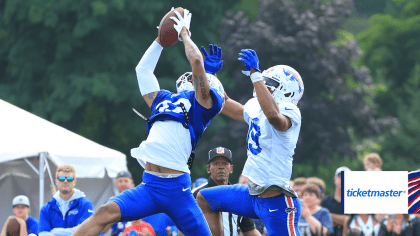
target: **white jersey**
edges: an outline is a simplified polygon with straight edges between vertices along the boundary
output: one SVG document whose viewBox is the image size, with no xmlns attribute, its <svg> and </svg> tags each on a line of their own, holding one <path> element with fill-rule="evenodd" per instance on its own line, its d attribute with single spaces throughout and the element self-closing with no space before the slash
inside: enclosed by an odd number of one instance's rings
<svg viewBox="0 0 420 236">
<path fill-rule="evenodd" d="M 288 186 L 292 172 L 292 165 L 294 152 L 298 139 L 301 126 L 301 114 L 299 109 L 296 105 L 286 102 L 279 104 L 280 113 L 290 118 L 292 126 L 287 131 L 283 132 L 276 129 L 270 124 L 259 104 L 257 98 L 252 98 L 244 105 L 244 120 L 249 124 L 249 128 L 247 138 L 247 154 L 248 158 L 245 164 L 244 169 L 242 174 L 250 179 L 254 183 L 260 186 L 268 186 L 272 185 L 283 186 Z"/>
<path fill-rule="evenodd" d="M 147 162 L 164 167 L 188 173 L 191 171 L 188 169 L 187 162 L 192 150 L 190 132 L 189 130 L 183 127 L 182 123 L 175 121 L 168 120 L 166 121 L 157 121 L 153 124 L 153 128 L 151 129 L 147 139 L 141 143 L 139 147 L 131 149 L 131 155 L 136 158 L 142 167 L 145 168 Z"/>
</svg>

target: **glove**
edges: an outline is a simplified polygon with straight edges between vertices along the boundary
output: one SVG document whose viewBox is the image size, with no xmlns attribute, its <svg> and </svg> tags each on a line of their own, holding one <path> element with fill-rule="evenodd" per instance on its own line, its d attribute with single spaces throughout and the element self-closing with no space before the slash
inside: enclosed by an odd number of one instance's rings
<svg viewBox="0 0 420 236">
<path fill-rule="evenodd" d="M 243 62 L 244 62 L 246 70 L 241 72 L 246 76 L 250 76 L 251 67 L 260 72 L 261 72 L 259 68 L 259 61 L 255 51 L 251 49 L 242 49 L 238 59 L 239 60 Z"/>
<path fill-rule="evenodd" d="M 192 14 L 188 12 L 190 11 L 186 9 L 184 9 L 184 17 L 182 17 L 180 13 L 175 10 L 174 12 L 177 16 L 179 18 L 174 17 L 170 17 L 170 19 L 174 20 L 176 24 L 174 26 L 175 29 L 178 33 L 178 40 L 181 41 L 182 41 L 181 36 L 180 38 L 180 33 L 183 27 L 185 27 L 186 28 L 188 32 L 190 37 L 191 37 L 191 33 L 189 29 L 190 27 L 191 20 Z"/>
<path fill-rule="evenodd" d="M 205 47 L 201 46 L 201 50 L 203 53 L 205 57 L 204 61 L 204 65 L 206 73 L 212 74 L 214 75 L 215 74 L 221 69 L 223 65 L 223 61 L 221 60 L 222 56 L 222 48 L 215 45 L 209 44 L 209 56 L 204 48 Z"/>
</svg>

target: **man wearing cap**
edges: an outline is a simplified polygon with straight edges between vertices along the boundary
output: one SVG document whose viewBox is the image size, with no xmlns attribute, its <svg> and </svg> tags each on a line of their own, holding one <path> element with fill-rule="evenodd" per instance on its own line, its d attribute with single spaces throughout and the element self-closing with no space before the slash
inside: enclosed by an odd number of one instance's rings
<svg viewBox="0 0 420 236">
<path fill-rule="evenodd" d="M 167 215 L 163 213 L 159 213 L 142 219 L 143 221 L 148 223 L 153 227 L 154 231 L 157 236 L 166 235 L 167 232 L 166 229 L 169 226 L 176 226 L 172 221 Z M 128 171 L 120 171 L 117 175 L 115 185 L 120 193 L 133 187 L 134 187 L 134 182 L 131 173 Z M 120 222 L 108 225 L 102 232 L 105 234 L 111 228 L 111 236 L 118 236 L 119 234 L 124 232 L 126 228 L 132 225 L 132 222 L 128 221 L 124 222 Z"/>
<path fill-rule="evenodd" d="M 37 235 L 38 231 L 38 220 L 31 216 L 29 216 L 30 208 L 30 203 L 28 197 L 23 195 L 19 195 L 14 198 L 12 203 L 13 209 L 15 216 L 9 216 L 6 221 L 0 234 L 0 236 L 5 236 L 8 234 L 7 229 L 10 220 L 15 218 L 18 222 L 20 226 L 20 235 L 18 236 L 26 236 L 32 233 Z"/>
<path fill-rule="evenodd" d="M 54 195 L 53 198 L 42 207 L 40 212 L 39 227 L 39 236 L 67 236 L 72 234 L 80 224 L 92 215 L 94 211 L 94 207 L 92 202 L 86 198 L 83 192 L 74 188 L 76 183 L 76 171 L 72 166 L 68 165 L 58 166 L 56 173 L 56 178 L 55 182 L 57 186 L 58 190 Z"/>
<path fill-rule="evenodd" d="M 134 181 L 133 181 L 131 173 L 128 171 L 119 171 L 117 175 L 115 182 L 115 185 L 118 190 L 119 194 L 120 193 L 133 187 L 134 187 Z M 126 227 L 129 222 L 120 222 L 112 224 L 111 224 L 104 228 L 102 232 L 104 233 L 104 234 L 108 232 L 109 229 L 111 229 L 111 236 L 117 236 L 124 231 Z"/>
<path fill-rule="evenodd" d="M 131 173 L 128 171 L 120 171 L 117 175 L 115 182 L 115 186 L 116 186 L 120 194 L 123 191 L 131 188 L 134 187 L 134 181 L 133 181 Z"/>
<path fill-rule="evenodd" d="M 210 175 L 206 184 L 203 184 L 196 188 L 192 190 L 193 195 L 196 198 L 199 191 L 203 189 L 212 187 L 216 186 L 227 185 L 232 185 L 229 181 L 229 176 L 233 171 L 232 158 L 232 154 L 230 150 L 226 148 L 222 147 L 217 147 L 209 151 L 209 156 L 207 168 L 207 171 Z M 255 228 L 254 224 L 252 219 L 246 218 L 230 213 L 226 212 L 222 212 L 222 216 L 224 232 L 224 236 L 234 236 L 238 235 L 238 227 L 242 232 L 244 236 L 261 235 Z"/>
<path fill-rule="evenodd" d="M 349 171 L 351 170 L 347 167 L 343 166 L 337 169 L 335 173 L 334 181 L 335 185 L 335 191 L 333 194 L 325 196 L 322 200 L 321 202 L 321 206 L 328 209 L 330 212 L 331 217 L 333 221 L 333 225 L 334 227 L 333 231 L 333 235 L 339 235 L 341 236 L 343 233 L 343 228 L 345 224 L 348 219 L 348 215 L 341 214 L 341 175 L 342 171 Z"/>
</svg>

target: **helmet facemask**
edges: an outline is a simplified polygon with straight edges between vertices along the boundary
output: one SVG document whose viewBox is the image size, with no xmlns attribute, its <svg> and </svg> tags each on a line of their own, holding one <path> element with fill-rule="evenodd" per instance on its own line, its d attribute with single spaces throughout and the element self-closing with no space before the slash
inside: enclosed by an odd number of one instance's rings
<svg viewBox="0 0 420 236">
<path fill-rule="evenodd" d="M 190 82 L 192 76 L 192 72 L 186 72 L 177 79 L 176 83 L 177 93 L 179 93 L 183 91 L 193 91 L 194 89 L 192 82 Z"/>
</svg>

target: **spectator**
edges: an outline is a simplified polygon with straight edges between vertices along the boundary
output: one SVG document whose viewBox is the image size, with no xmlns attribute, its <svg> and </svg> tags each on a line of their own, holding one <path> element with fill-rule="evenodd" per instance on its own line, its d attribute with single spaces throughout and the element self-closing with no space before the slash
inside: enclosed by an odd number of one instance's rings
<svg viewBox="0 0 420 236">
<path fill-rule="evenodd" d="M 126 228 L 122 234 L 121 232 L 119 236 L 132 235 L 130 232 L 133 231 L 135 231 L 136 235 L 149 236 L 155 236 L 155 234 L 153 228 L 150 224 L 145 222 L 141 219 L 135 221 L 133 221 L 131 225 Z"/>
<path fill-rule="evenodd" d="M 319 188 L 321 192 L 321 196 L 322 198 L 325 194 L 325 191 L 326 187 L 325 182 L 321 179 L 317 177 L 309 177 L 311 178 L 307 178 L 307 183 L 311 183 L 317 185 Z"/>
<path fill-rule="evenodd" d="M 7 228 L 10 220 L 12 219 L 16 219 L 20 226 L 20 235 L 18 236 L 26 236 L 32 233 L 37 235 L 38 231 L 38 220 L 31 216 L 29 216 L 30 208 L 30 203 L 28 197 L 23 195 L 19 195 L 14 198 L 12 202 L 13 212 L 15 216 L 12 215 L 8 217 L 6 221 L 0 234 L 0 236 L 4 236 L 8 235 L 8 231 Z"/>
<path fill-rule="evenodd" d="M 57 168 L 55 182 L 58 190 L 54 195 L 52 199 L 41 208 L 38 228 L 39 236 L 52 236 L 71 235 L 79 225 L 93 214 L 94 207 L 92 202 L 86 198 L 84 193 L 79 190 L 74 188 L 76 183 L 76 171 L 71 165 L 64 165 Z"/>
<path fill-rule="evenodd" d="M 307 183 L 302 189 L 302 200 L 301 217 L 298 224 L 298 227 L 302 236 L 319 235 L 328 235 L 333 232 L 333 223 L 330 214 L 329 210 L 320 206 L 321 198 L 321 192 L 319 187 L 315 184 Z"/>
<path fill-rule="evenodd" d="M 151 225 L 154 230 L 154 233 L 158 236 L 166 236 L 166 226 L 174 226 L 174 224 L 167 215 L 163 213 L 158 214 L 154 215 L 141 219 Z M 119 192 L 120 193 L 133 187 L 134 187 L 134 182 L 131 173 L 128 171 L 122 171 L 117 174 L 115 184 Z M 104 235 L 111 228 L 110 236 L 117 236 L 124 232 L 125 229 L 130 226 L 134 222 L 127 222 L 120 222 L 113 224 L 108 225 L 103 231 Z"/>
<path fill-rule="evenodd" d="M 229 181 L 229 176 L 233 171 L 232 158 L 232 154 L 230 150 L 226 148 L 222 147 L 217 147 L 209 151 L 209 156 L 207 168 L 207 172 L 211 175 L 209 176 L 207 184 L 199 186 L 199 187 L 192 190 L 193 195 L 196 198 L 199 191 L 203 189 L 221 185 L 232 185 Z M 246 218 L 230 213 L 226 212 L 222 212 L 222 217 L 224 232 L 224 236 L 233 236 L 238 234 L 238 227 L 242 232 L 244 236 L 257 235 L 261 235 L 255 228 L 254 224 L 252 219 Z"/>
<path fill-rule="evenodd" d="M 247 185 L 248 183 L 248 178 L 246 176 L 240 175 L 238 183 L 241 184 Z"/>
<path fill-rule="evenodd" d="M 115 181 L 115 185 L 120 193 L 123 192 L 123 191 L 131 188 L 134 187 L 134 181 L 133 181 L 131 173 L 128 171 L 122 171 L 118 173 Z"/>
<path fill-rule="evenodd" d="M 346 226 L 346 221 L 348 220 L 348 216 L 341 213 L 341 171 L 349 171 L 351 170 L 347 167 L 343 166 L 338 168 L 335 173 L 334 181 L 335 185 L 335 190 L 333 194 L 331 195 L 326 195 L 321 202 L 321 206 L 328 209 L 330 212 L 331 217 L 333 221 L 333 235 L 340 236 L 344 235 L 343 234 L 343 228 L 345 224 Z"/>
<path fill-rule="evenodd" d="M 394 215 L 390 215 L 385 218 L 380 224 L 379 232 L 374 235 L 381 236 L 395 236 L 399 235 L 404 236 L 416 236 L 420 235 L 420 220 L 415 215 L 401 214 L 396 214 Z"/>
<path fill-rule="evenodd" d="M 376 235 L 379 228 L 378 222 L 379 223 L 374 214 L 352 214 L 348 219 L 344 227 L 344 235 L 352 234 L 351 233 L 352 231 L 353 233 L 360 232 L 364 235 L 372 235 L 370 236 Z M 374 232 L 376 227 L 376 234 L 372 234 L 373 230 Z M 377 225 L 377 227 L 374 226 Z"/>
<path fill-rule="evenodd" d="M 131 173 L 128 171 L 120 171 L 117 175 L 115 182 L 115 185 L 119 192 L 120 193 L 133 187 L 134 187 L 134 181 L 133 181 Z M 111 229 L 111 231 L 110 235 L 113 236 L 117 236 L 124 231 L 127 226 L 128 222 L 120 222 L 106 226 L 102 232 L 105 234 Z"/>
<path fill-rule="evenodd" d="M 382 163 L 382 160 L 379 155 L 375 153 L 365 155 L 364 160 L 363 159 L 365 171 L 382 171 L 381 167 Z M 375 218 L 377 222 L 379 222 L 388 214 L 375 214 L 374 217 Z M 376 230 L 376 233 L 379 228 L 379 226 L 376 222 L 374 226 Z"/>
<path fill-rule="evenodd" d="M 293 180 L 293 189 L 298 195 L 298 197 L 302 197 L 301 196 L 302 191 L 301 191 L 303 186 L 307 183 L 307 181 L 305 177 L 298 177 Z"/>
<path fill-rule="evenodd" d="M 382 160 L 380 156 L 376 153 L 371 153 L 366 155 L 365 155 L 363 159 L 364 167 L 366 171 L 379 170 L 381 170 L 382 162 Z"/>
</svg>

